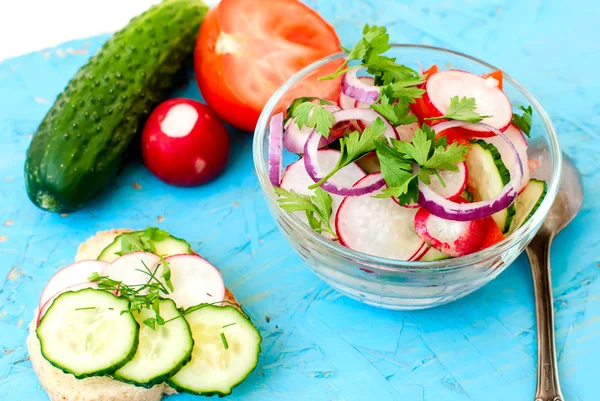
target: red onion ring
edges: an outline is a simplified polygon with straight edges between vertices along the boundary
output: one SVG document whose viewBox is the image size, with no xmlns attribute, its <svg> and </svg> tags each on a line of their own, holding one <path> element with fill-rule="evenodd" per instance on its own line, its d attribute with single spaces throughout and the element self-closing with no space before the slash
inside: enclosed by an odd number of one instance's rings
<svg viewBox="0 0 600 401">
<path fill-rule="evenodd" d="M 432 129 L 437 133 L 441 132 L 446 129 L 457 127 L 464 127 L 481 129 L 493 132 L 507 142 L 515 155 L 517 169 L 511 172 L 511 178 L 509 182 L 495 198 L 488 200 L 470 203 L 458 203 L 449 200 L 434 192 L 430 187 L 419 181 L 419 205 L 434 215 L 445 219 L 457 221 L 469 221 L 489 216 L 506 208 L 511 205 L 518 193 L 523 173 L 523 167 L 516 148 L 506 135 L 499 130 L 493 127 L 483 123 L 472 124 L 460 121 L 449 121 L 437 124 Z"/>
<path fill-rule="evenodd" d="M 359 102 L 370 104 L 374 103 L 379 98 L 380 92 L 380 88 L 377 86 L 367 84 L 361 81 L 357 76 L 357 71 L 364 68 L 351 68 L 343 77 L 341 83 L 341 91 L 347 96 Z"/>
<path fill-rule="evenodd" d="M 268 171 L 270 182 L 275 186 L 279 186 L 281 182 L 281 178 L 283 170 L 282 159 L 283 137 L 283 113 L 279 113 L 271 117 L 269 131 Z"/>
<path fill-rule="evenodd" d="M 347 109 L 338 111 L 333 113 L 337 123 L 344 121 L 356 120 L 360 120 L 370 124 L 378 118 L 382 119 L 386 128 L 384 135 L 387 139 L 396 138 L 396 132 L 386 119 L 372 109 Z M 315 183 L 320 181 L 324 175 L 322 174 L 317 155 L 321 136 L 313 130 L 305 144 L 304 151 L 304 163 L 308 174 Z M 383 178 L 363 187 L 340 187 L 328 181 L 321 184 L 321 188 L 333 194 L 344 196 L 361 196 L 375 191 L 381 188 L 385 185 L 385 180 Z"/>
</svg>

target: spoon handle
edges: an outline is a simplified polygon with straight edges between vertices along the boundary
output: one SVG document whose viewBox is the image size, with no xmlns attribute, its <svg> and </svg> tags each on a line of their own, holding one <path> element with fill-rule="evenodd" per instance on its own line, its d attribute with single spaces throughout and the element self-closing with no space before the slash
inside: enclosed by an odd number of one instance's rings
<svg viewBox="0 0 600 401">
<path fill-rule="evenodd" d="M 553 234 L 546 235 L 538 233 L 527 247 L 526 251 L 530 261 L 533 278 L 533 283 L 535 299 L 538 349 L 537 376 L 537 387 L 534 401 L 564 401 L 560 388 L 559 382 L 554 333 L 554 317 L 550 262 L 550 250 Z"/>
</svg>

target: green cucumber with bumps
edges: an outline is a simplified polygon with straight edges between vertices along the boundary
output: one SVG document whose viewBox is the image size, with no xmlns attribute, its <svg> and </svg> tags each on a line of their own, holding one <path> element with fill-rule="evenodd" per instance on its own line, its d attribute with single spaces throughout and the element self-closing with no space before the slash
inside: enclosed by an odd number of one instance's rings
<svg viewBox="0 0 600 401">
<path fill-rule="evenodd" d="M 122 167 L 131 144 L 154 106 L 166 98 L 174 87 L 183 81 L 182 67 L 187 56 L 192 53 L 199 28 L 208 8 L 201 0 L 165 0 L 132 20 L 126 27 L 110 38 L 90 61 L 81 68 L 56 100 L 35 133 L 27 153 L 25 168 L 25 178 L 28 196 L 34 204 L 46 211 L 62 213 L 78 210 L 110 184 Z"/>
<path fill-rule="evenodd" d="M 472 141 L 470 150 L 466 160 L 468 171 L 468 188 L 475 201 L 488 200 L 497 196 L 501 191 L 503 187 L 509 183 L 510 179 L 510 172 L 503 162 L 500 154 L 495 146 L 480 139 Z M 509 207 L 494 214 L 492 216 L 501 231 L 506 234 L 510 228 L 512 220 L 515 214 L 515 207 L 513 202 Z"/>
</svg>

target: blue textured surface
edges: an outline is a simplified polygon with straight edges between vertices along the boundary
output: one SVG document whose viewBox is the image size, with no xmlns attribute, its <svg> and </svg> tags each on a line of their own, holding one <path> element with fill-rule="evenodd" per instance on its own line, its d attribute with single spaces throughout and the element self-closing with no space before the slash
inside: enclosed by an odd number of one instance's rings
<svg viewBox="0 0 600 401">
<path fill-rule="evenodd" d="M 212 184 L 192 189 L 176 189 L 161 183 L 137 162 L 130 164 L 111 189 L 82 211 L 65 217 L 39 211 L 26 199 L 22 174 L 25 152 L 34 131 L 53 100 L 77 70 L 108 36 L 99 36 L 0 63 L 0 400 L 47 400 L 31 367 L 24 344 L 29 323 L 42 287 L 55 270 L 71 262 L 78 244 L 98 230 L 120 227 L 141 228 L 154 224 L 190 241 L 195 249 L 221 268 L 225 279 L 260 328 L 264 341 L 259 368 L 231 395 L 231 400 L 296 400 L 531 401 L 535 384 L 535 326 L 530 273 L 524 255 L 493 283 L 460 301 L 436 309 L 414 312 L 381 311 L 343 297 L 315 278 L 283 240 L 268 213 L 252 168 L 250 135 L 233 133 L 233 152 L 226 173 Z M 552 254 L 559 365 L 565 398 L 570 401 L 597 401 L 600 397 L 598 382 L 600 351 L 600 232 L 600 147 L 600 101 L 598 22 L 600 3 L 588 1 L 539 0 L 517 1 L 376 1 L 356 0 L 340 2 L 311 0 L 311 4 L 334 24 L 346 46 L 358 39 L 364 22 L 387 24 L 395 41 L 438 45 L 465 52 L 502 67 L 531 90 L 549 112 L 558 129 L 564 150 L 573 156 L 584 177 L 586 196 L 580 216 L 557 238 Z M 194 82 L 183 94 L 198 97 Z M 173 396 L 178 401 L 196 399 L 190 395 Z"/>
</svg>

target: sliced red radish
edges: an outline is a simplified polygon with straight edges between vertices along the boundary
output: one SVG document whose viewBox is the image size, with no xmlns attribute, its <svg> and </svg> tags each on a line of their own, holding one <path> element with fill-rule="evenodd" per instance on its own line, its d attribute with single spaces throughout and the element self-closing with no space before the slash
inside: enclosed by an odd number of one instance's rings
<svg viewBox="0 0 600 401">
<path fill-rule="evenodd" d="M 448 111 L 451 99 L 456 96 L 460 97 L 475 98 L 476 106 L 475 111 L 480 115 L 490 116 L 480 121 L 501 131 L 506 130 L 511 123 L 512 115 L 512 106 L 509 99 L 498 86 L 496 80 L 492 78 L 484 78 L 468 72 L 456 70 L 450 70 L 434 73 L 427 79 L 425 87 L 427 92 L 422 97 L 427 106 L 426 117 L 437 117 L 445 115 Z M 481 137 L 494 136 L 494 132 L 484 131 L 482 127 L 460 127 L 473 137 Z"/>
<path fill-rule="evenodd" d="M 315 183 L 320 181 L 330 170 L 322 169 L 319 161 L 316 156 L 320 139 L 320 135 L 313 131 L 310 135 L 306 143 L 304 151 L 304 164 L 307 172 L 310 177 Z M 382 119 L 386 130 L 383 136 L 387 138 L 397 138 L 397 134 L 391 125 L 380 115 L 372 109 L 348 109 L 333 113 L 337 123 L 345 121 L 360 120 L 370 124 L 378 118 Z M 321 188 L 333 194 L 344 196 L 360 196 L 374 191 L 381 188 L 385 185 L 385 181 L 382 177 L 379 182 L 373 182 L 365 186 L 355 186 L 351 188 L 335 184 L 330 178 L 321 184 Z"/>
<path fill-rule="evenodd" d="M 88 278 L 94 273 L 101 273 L 108 266 L 107 262 L 95 260 L 84 260 L 67 266 L 57 271 L 48 282 L 44 288 L 40 297 L 39 303 L 40 307 L 62 290 L 78 284 L 88 282 Z"/>
<path fill-rule="evenodd" d="M 169 265 L 171 272 L 171 281 L 173 285 L 174 291 L 162 296 L 172 299 L 178 307 L 186 309 L 190 307 L 205 303 L 215 304 L 219 304 L 224 300 L 225 294 L 225 286 L 220 271 L 210 263 L 198 255 L 187 254 L 185 255 L 176 255 L 165 258 L 165 260 Z"/>
<path fill-rule="evenodd" d="M 315 191 L 307 188 L 315 182 L 309 177 L 302 158 L 288 166 L 285 172 L 280 186 L 287 190 L 291 190 L 303 195 L 312 195 Z M 357 181 L 366 175 L 364 171 L 354 162 L 342 169 L 331 178 L 331 182 L 343 187 L 350 187 Z M 318 151 L 318 159 L 321 166 L 325 170 L 334 168 L 340 156 L 340 152 L 332 149 L 323 149 Z M 335 220 L 335 215 L 339 206 L 343 199 L 342 196 L 331 194 L 332 200 L 332 212 L 331 225 L 334 226 Z M 301 212 L 295 212 L 297 217 L 308 224 L 305 213 Z M 330 235 L 324 232 L 323 235 L 329 237 Z"/>
<path fill-rule="evenodd" d="M 458 170 L 457 172 L 446 170 L 439 171 L 439 175 L 441 176 L 445 186 L 442 183 L 436 175 L 431 175 L 430 178 L 431 183 L 429 186 L 433 191 L 447 199 L 453 200 L 459 198 L 467 186 L 468 174 L 467 167 L 465 162 L 457 163 Z"/>
<path fill-rule="evenodd" d="M 343 93 L 356 101 L 370 104 L 375 102 L 379 98 L 380 92 L 380 87 L 374 85 L 374 81 L 364 81 L 357 77 L 357 72 L 362 68 L 351 68 L 343 77 L 341 83 L 341 88 Z"/>
<path fill-rule="evenodd" d="M 39 325 L 40 321 L 52 304 L 55 299 L 60 295 L 66 292 L 72 291 L 76 291 L 88 288 L 97 288 L 97 284 L 90 282 L 83 282 L 63 288 L 58 291 L 46 300 L 43 304 L 41 302 L 38 308 L 38 312 L 36 325 Z M 87 307 L 93 306 L 92 304 Z M 85 305 L 81 307 L 86 307 Z"/>
<path fill-rule="evenodd" d="M 215 113 L 205 105 L 195 100 L 180 98 L 168 100 L 160 104 L 150 115 L 144 127 L 141 140 L 144 164 L 157 177 L 168 184 L 180 186 L 193 186 L 205 183 L 217 177 L 224 169 L 227 163 L 230 149 L 230 140 L 229 135 L 224 125 Z"/>
<path fill-rule="evenodd" d="M 336 216 L 336 230 L 340 239 L 340 243 L 354 250 L 375 256 L 398 260 L 407 260 L 415 256 L 422 247 L 423 241 L 415 234 L 413 222 L 416 210 L 399 207 L 394 201 L 388 198 L 376 198 L 370 194 L 356 197 L 346 197 L 340 206 Z M 381 179 L 381 173 L 375 173 L 367 176 L 357 182 L 355 186 L 366 186 Z"/>
<path fill-rule="evenodd" d="M 282 155 L 283 147 L 283 113 L 281 112 L 271 117 L 269 132 L 268 170 L 270 183 L 275 186 L 279 186 L 282 174 L 283 167 L 282 163 L 283 153 Z"/>
<path fill-rule="evenodd" d="M 517 150 L 520 159 L 523 166 L 528 166 L 528 158 L 527 153 L 528 145 L 525 137 L 518 128 L 511 124 L 507 130 L 504 133 Z M 496 136 L 496 137 L 483 138 L 485 142 L 493 144 L 497 148 L 506 167 L 511 171 L 515 169 L 516 162 L 514 154 L 510 145 L 501 138 Z M 522 191 L 528 184 L 530 177 L 530 173 L 529 168 L 523 168 L 523 175 L 519 191 Z"/>
<path fill-rule="evenodd" d="M 478 250 L 483 241 L 484 235 L 486 228 L 486 224 L 484 219 L 480 219 L 463 222 L 443 219 L 433 215 L 426 210 L 422 208 L 416 214 L 414 220 L 414 228 L 418 236 L 436 249 L 450 256 L 456 257 L 463 256 Z"/>
<path fill-rule="evenodd" d="M 106 266 L 102 272 L 102 276 L 106 276 L 113 280 L 118 281 L 130 286 L 134 286 L 148 283 L 150 278 L 148 268 L 153 273 L 161 259 L 155 254 L 147 252 L 133 252 L 119 257 L 114 261 Z M 162 274 L 162 270 L 159 266 L 155 277 L 160 278 Z M 143 292 L 141 293 L 147 293 L 147 291 Z"/>
</svg>

